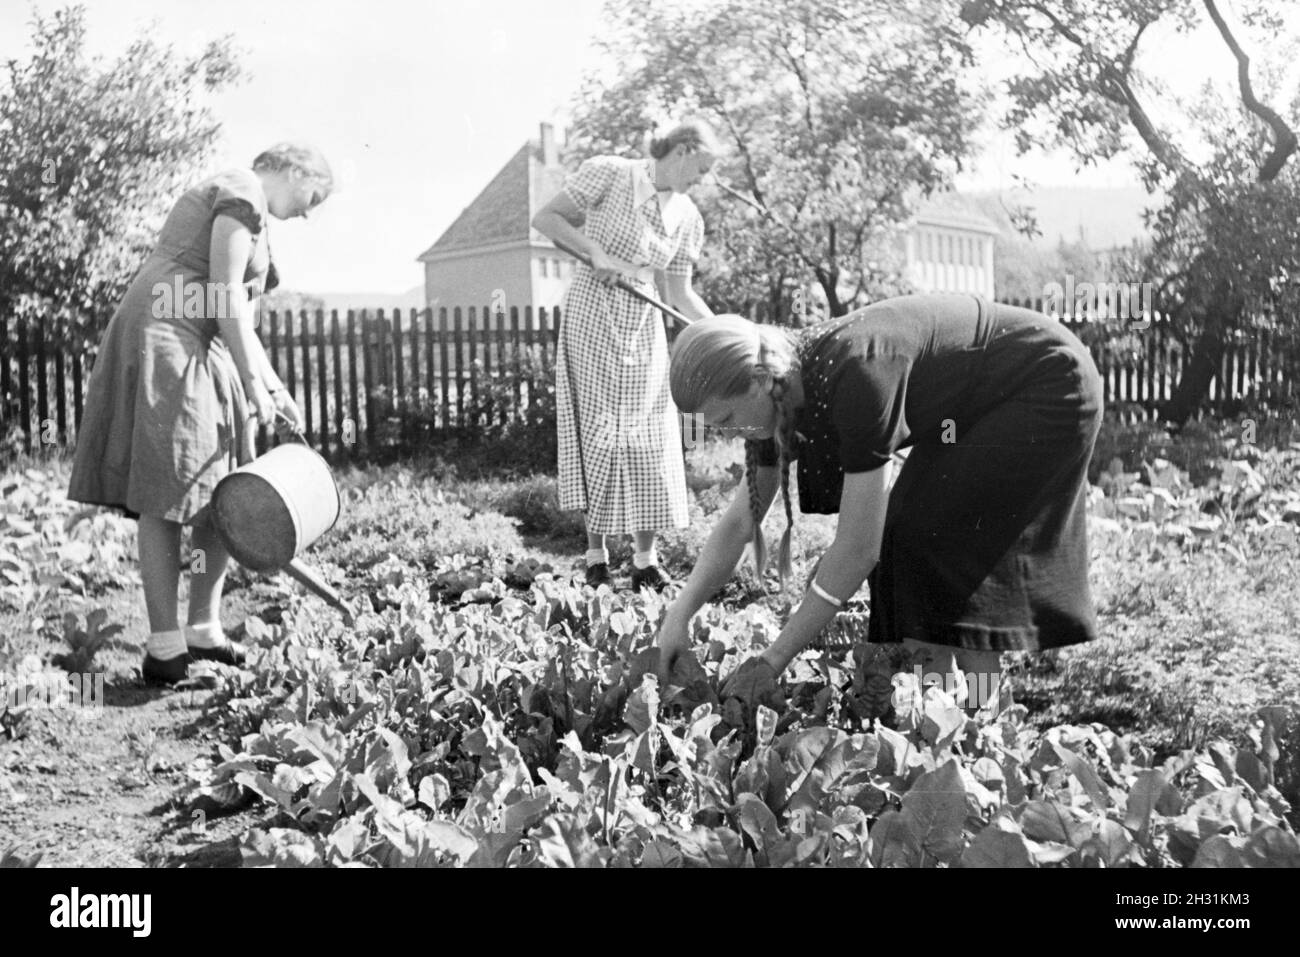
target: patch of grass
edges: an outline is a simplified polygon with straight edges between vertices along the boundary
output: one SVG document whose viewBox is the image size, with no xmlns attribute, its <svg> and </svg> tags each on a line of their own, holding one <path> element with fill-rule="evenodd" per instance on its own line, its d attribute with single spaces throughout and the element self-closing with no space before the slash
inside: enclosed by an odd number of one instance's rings
<svg viewBox="0 0 1300 957">
<path fill-rule="evenodd" d="M 519 520 L 519 530 L 526 535 L 539 536 L 560 546 L 575 549 L 585 549 L 586 533 L 584 518 L 580 510 L 560 510 L 558 482 L 555 477 L 547 475 L 535 475 L 528 478 L 502 483 L 485 497 L 485 503 L 497 509 L 503 514 Z"/>
<path fill-rule="evenodd" d="M 392 555 L 404 560 L 424 564 L 436 557 L 459 552 L 478 555 L 524 551 L 516 521 L 504 515 L 463 502 L 457 493 L 457 483 L 440 481 L 409 468 L 392 467 L 382 470 L 339 471 L 336 475 L 345 504 L 339 522 L 311 553 L 346 568 L 364 570 Z"/>
</svg>

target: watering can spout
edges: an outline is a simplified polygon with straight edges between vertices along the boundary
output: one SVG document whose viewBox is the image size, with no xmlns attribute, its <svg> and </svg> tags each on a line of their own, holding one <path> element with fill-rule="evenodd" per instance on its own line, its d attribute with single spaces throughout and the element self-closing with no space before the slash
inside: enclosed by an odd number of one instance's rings
<svg viewBox="0 0 1300 957">
<path fill-rule="evenodd" d="M 335 590 L 313 569 L 299 559 L 294 559 L 285 567 L 284 571 L 341 613 L 344 623 L 348 627 L 353 627 L 355 620 L 352 611 Z"/>
</svg>

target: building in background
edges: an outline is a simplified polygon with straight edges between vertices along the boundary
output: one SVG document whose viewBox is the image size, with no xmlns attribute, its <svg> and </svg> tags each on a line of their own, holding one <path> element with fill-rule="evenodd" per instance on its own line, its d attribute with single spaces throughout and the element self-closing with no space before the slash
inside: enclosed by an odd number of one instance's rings
<svg viewBox="0 0 1300 957">
<path fill-rule="evenodd" d="M 542 122 L 538 139 L 527 142 L 433 244 L 417 258 L 424 264 L 424 304 L 434 308 L 442 306 L 539 307 L 558 307 L 575 262 L 530 225 L 533 217 L 561 188 L 565 172 L 560 163 L 553 125 Z"/>
<path fill-rule="evenodd" d="M 922 204 L 911 227 L 904 237 L 906 276 L 921 292 L 968 292 L 982 295 L 993 301 L 995 296 L 994 269 L 994 242 L 999 233 L 999 228 L 959 194 L 948 193 L 934 197 Z"/>
<path fill-rule="evenodd" d="M 553 125 L 542 122 L 538 139 L 525 143 L 432 246 L 418 257 L 425 267 L 424 297 L 426 306 L 467 306 L 552 308 L 558 306 L 575 262 L 530 225 L 533 217 L 560 189 L 566 172 L 560 163 Z M 975 292 L 994 298 L 993 246 L 998 227 L 957 194 L 944 194 L 923 204 L 904 240 L 905 269 L 909 279 L 923 292 Z"/>
</svg>

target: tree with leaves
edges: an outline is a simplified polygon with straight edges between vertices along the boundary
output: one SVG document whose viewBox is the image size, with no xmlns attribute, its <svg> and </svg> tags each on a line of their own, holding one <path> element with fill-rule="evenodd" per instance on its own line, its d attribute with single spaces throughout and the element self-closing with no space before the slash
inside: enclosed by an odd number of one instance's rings
<svg viewBox="0 0 1300 957">
<path fill-rule="evenodd" d="M 39 323 L 48 344 L 81 352 L 94 347 L 131 279 L 151 249 L 160 225 L 178 194 L 208 162 L 220 127 L 201 101 L 239 79 L 229 36 L 213 42 L 197 56 L 183 57 L 146 35 L 134 41 L 116 61 L 106 64 L 86 53 L 85 7 L 71 6 L 46 17 L 33 15 L 30 60 L 7 62 L 0 86 L 0 313 L 13 336 L 17 318 Z"/>
<path fill-rule="evenodd" d="M 970 149 L 969 139 L 981 117 L 982 95 L 963 80 L 971 56 L 952 5 L 938 0 L 865 4 L 848 0 L 726 0 L 708 5 L 609 0 L 604 14 L 609 27 L 601 44 L 612 69 L 588 76 L 575 106 L 569 156 L 636 152 L 646 131 L 693 113 L 707 118 L 732 149 L 719 165 L 720 177 L 753 198 L 753 206 L 704 188 L 698 199 L 709 227 L 700 283 L 712 303 L 742 310 L 761 302 L 773 317 L 800 311 L 814 293 L 837 316 L 864 301 L 908 290 L 894 246 L 919 199 L 948 185 Z"/>
<path fill-rule="evenodd" d="M 1295 160 L 1300 95 L 1278 108 L 1277 71 L 1253 63 L 1237 33 L 1252 32 L 1273 50 L 1278 66 L 1297 54 L 1295 0 L 1240 3 L 1240 25 L 1233 26 L 1218 0 L 970 0 L 962 5 L 961 17 L 974 28 L 995 30 L 1022 49 L 1030 66 L 1009 82 L 1011 107 L 1002 122 L 1015 132 L 1022 153 L 1038 146 L 1065 146 L 1084 164 L 1123 155 L 1133 158 L 1148 190 L 1164 197 L 1148 221 L 1155 234 L 1142 271 L 1157 283 L 1157 309 L 1170 318 L 1174 334 L 1190 352 L 1189 366 L 1160 414 L 1179 428 L 1198 409 L 1219 369 L 1227 342 L 1240 331 L 1265 329 L 1294 349 L 1300 323 L 1300 177 Z M 1186 32 L 1200 23 L 1210 23 L 1236 60 L 1237 102 L 1228 102 L 1208 87 L 1175 126 L 1158 123 L 1154 107 L 1165 91 L 1159 79 L 1138 66 L 1143 39 L 1158 25 Z"/>
</svg>

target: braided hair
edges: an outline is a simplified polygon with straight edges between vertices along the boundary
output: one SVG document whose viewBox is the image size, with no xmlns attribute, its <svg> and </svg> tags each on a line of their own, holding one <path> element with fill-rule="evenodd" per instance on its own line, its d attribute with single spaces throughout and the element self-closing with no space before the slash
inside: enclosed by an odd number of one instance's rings
<svg viewBox="0 0 1300 957">
<path fill-rule="evenodd" d="M 670 365 L 670 388 L 675 405 L 683 412 L 697 412 L 711 397 L 732 398 L 745 394 L 757 380 L 772 397 L 778 412 L 778 426 L 774 437 L 779 457 L 779 471 L 787 525 L 778 550 L 778 569 L 783 589 L 791 575 L 791 547 L 793 512 L 789 484 L 789 470 L 794 442 L 795 415 L 788 398 L 790 377 L 798 367 L 798 355 L 789 332 L 778 327 L 756 324 L 740 316 L 720 315 L 696 321 L 679 335 L 673 347 Z M 755 565 L 760 577 L 767 566 L 768 554 L 761 527 L 764 514 L 760 506 L 758 490 L 759 443 L 748 440 L 745 450 L 746 479 L 753 527 L 752 538 Z"/>
<path fill-rule="evenodd" d="M 797 355 L 789 348 L 789 341 L 782 336 L 781 343 L 786 349 L 770 348 L 763 331 L 773 327 L 759 327 L 759 347 L 755 373 L 770 378 L 770 393 L 778 413 L 778 426 L 774 436 L 779 458 L 778 470 L 787 525 L 778 547 L 778 572 L 783 590 L 787 586 L 792 573 L 792 547 L 793 511 L 789 483 L 789 468 L 794 440 L 794 415 L 787 398 L 789 377 L 798 365 Z M 760 576 L 767 566 L 768 556 L 761 526 L 764 516 L 760 508 L 757 483 L 757 443 L 747 442 L 746 447 L 746 478 L 748 485 L 751 516 L 753 520 L 753 539 L 756 570 Z"/>
</svg>

